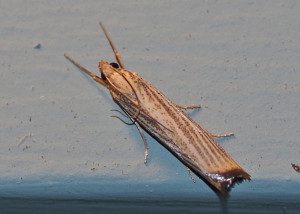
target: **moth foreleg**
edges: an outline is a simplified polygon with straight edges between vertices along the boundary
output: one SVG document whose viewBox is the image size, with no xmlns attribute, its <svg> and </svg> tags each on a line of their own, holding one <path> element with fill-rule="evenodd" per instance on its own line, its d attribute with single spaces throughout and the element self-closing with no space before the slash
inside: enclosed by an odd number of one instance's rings
<svg viewBox="0 0 300 214">
<path fill-rule="evenodd" d="M 143 131 L 139 125 L 139 124 L 134 121 L 130 116 L 129 117 L 125 111 L 126 114 L 125 114 L 118 110 L 114 109 L 110 111 L 116 111 L 118 112 L 125 117 L 128 117 L 131 121 L 131 123 L 129 122 L 124 121 L 124 120 L 117 116 L 113 115 L 110 117 L 114 117 L 120 120 L 124 123 L 128 125 L 134 125 L 136 126 L 141 137 L 144 143 L 144 162 L 145 166 L 147 164 L 148 152 L 148 144 L 147 139 Z"/>
<path fill-rule="evenodd" d="M 131 122 L 127 122 L 120 118 L 120 117 L 113 115 L 111 115 L 111 117 L 119 119 L 120 121 L 127 125 L 135 125 L 135 122 L 127 115 L 118 110 L 114 109 L 110 110 L 113 111 L 115 111 L 119 113 L 123 116 L 128 118 L 132 121 Z"/>
<path fill-rule="evenodd" d="M 182 110 L 195 109 L 200 109 L 201 107 L 201 105 L 183 105 L 175 104 L 176 107 Z"/>
</svg>

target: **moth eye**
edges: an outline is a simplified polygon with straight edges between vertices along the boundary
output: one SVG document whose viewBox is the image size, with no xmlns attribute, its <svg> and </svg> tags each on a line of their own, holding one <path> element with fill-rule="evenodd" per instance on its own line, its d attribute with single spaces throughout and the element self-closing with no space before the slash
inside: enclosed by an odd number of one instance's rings
<svg viewBox="0 0 300 214">
<path fill-rule="evenodd" d="M 114 68 L 119 68 L 119 65 L 117 63 L 113 62 L 111 62 L 110 65 Z"/>
<path fill-rule="evenodd" d="M 101 73 L 101 79 L 106 80 L 107 79 L 104 73 L 102 71 Z"/>
</svg>

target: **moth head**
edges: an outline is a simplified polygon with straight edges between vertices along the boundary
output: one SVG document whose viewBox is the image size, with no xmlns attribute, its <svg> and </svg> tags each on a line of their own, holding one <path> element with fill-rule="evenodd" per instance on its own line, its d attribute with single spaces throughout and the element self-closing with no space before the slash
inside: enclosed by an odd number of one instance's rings
<svg viewBox="0 0 300 214">
<path fill-rule="evenodd" d="M 98 66 L 101 74 L 101 77 L 103 80 L 107 80 L 108 77 L 108 79 L 116 72 L 118 71 L 114 70 L 119 68 L 119 67 L 117 63 L 109 63 L 106 61 L 100 61 Z"/>
<path fill-rule="evenodd" d="M 110 63 L 106 61 L 100 61 L 99 64 L 99 69 L 101 74 L 101 78 L 108 84 L 109 88 L 114 89 L 118 91 L 123 93 L 127 93 L 131 94 L 133 90 L 131 85 L 130 80 L 132 77 L 131 72 L 130 72 L 125 69 L 120 68 L 118 64 L 114 62 Z"/>
</svg>

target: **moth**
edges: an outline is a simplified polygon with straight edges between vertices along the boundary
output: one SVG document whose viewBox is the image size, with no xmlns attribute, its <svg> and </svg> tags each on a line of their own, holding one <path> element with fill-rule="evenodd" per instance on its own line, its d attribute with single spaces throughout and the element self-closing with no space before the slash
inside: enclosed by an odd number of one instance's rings
<svg viewBox="0 0 300 214">
<path fill-rule="evenodd" d="M 211 133 L 191 119 L 184 111 L 188 109 L 193 109 L 201 107 L 197 105 L 179 105 L 173 102 L 151 84 L 145 80 L 137 73 L 125 68 L 122 58 L 120 54 L 115 47 L 109 34 L 104 26 L 100 21 L 100 25 L 114 53 L 117 63 L 114 62 L 100 61 L 98 65 L 100 72 L 100 77 L 90 71 L 74 60 L 69 55 L 63 54 L 67 59 L 101 85 L 107 88 L 114 102 L 119 105 L 123 112 L 118 111 L 129 118 L 131 122 L 127 122 L 118 117 L 122 121 L 127 124 L 136 126 L 144 142 L 145 148 L 144 154 L 146 163 L 148 152 L 147 140 L 145 136 L 144 131 L 154 138 L 180 161 L 191 171 L 204 181 L 210 188 L 220 196 L 228 196 L 230 190 L 235 184 L 246 180 L 250 180 L 250 175 L 237 163 L 232 159 L 216 141 L 216 138 L 230 136 L 234 134 L 215 135 Z"/>
</svg>

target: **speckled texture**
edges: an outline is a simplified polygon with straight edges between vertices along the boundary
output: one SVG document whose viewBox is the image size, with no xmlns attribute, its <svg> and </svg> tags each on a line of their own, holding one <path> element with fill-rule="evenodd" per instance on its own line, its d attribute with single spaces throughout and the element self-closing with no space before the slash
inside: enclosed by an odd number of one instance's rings
<svg viewBox="0 0 300 214">
<path fill-rule="evenodd" d="M 184 104 L 194 103 L 203 105 L 203 110 L 189 114 L 211 132 L 233 131 L 237 137 L 220 142 L 227 152 L 251 174 L 253 181 L 233 188 L 232 195 L 248 192 L 255 194 L 294 191 L 293 185 L 299 188 L 300 176 L 291 168 L 291 163 L 300 164 L 299 126 L 300 90 L 300 21 L 300 3 L 296 0 L 286 1 L 128 1 L 103 1 L 0 1 L 0 191 L 0 196 L 44 196 L 93 197 L 112 194 L 158 194 L 167 195 L 176 190 L 177 194 L 202 193 L 214 195 L 201 180 L 193 185 L 184 166 L 153 139 L 149 139 L 150 147 L 149 166 L 143 164 L 143 144 L 136 129 L 110 117 L 110 110 L 117 108 L 106 91 L 81 73 L 63 57 L 65 51 L 96 73 L 99 59 L 113 61 L 113 55 L 98 25 L 100 20 L 107 26 L 128 68 L 137 72 L 176 102 Z M 19 141 L 30 132 L 32 136 L 18 146 Z"/>
</svg>

